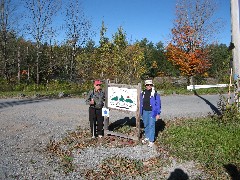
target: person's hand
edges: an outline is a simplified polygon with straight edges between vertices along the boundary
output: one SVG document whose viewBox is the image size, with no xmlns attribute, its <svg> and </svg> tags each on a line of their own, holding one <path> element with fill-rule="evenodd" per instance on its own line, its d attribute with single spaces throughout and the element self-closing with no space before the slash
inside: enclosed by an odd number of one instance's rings
<svg viewBox="0 0 240 180">
<path fill-rule="evenodd" d="M 91 98 L 90 104 L 93 105 L 94 104 L 94 100 L 92 99 Z"/>
<path fill-rule="evenodd" d="M 156 122 L 159 118 L 160 120 L 160 115 L 157 115 L 156 118 Z"/>
</svg>

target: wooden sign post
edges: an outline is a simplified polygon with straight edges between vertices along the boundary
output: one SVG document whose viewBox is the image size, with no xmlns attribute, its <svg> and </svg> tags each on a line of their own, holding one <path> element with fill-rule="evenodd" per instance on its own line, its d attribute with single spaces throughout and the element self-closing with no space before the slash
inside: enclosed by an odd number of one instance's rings
<svg viewBox="0 0 240 180">
<path fill-rule="evenodd" d="M 123 111 L 128 111 L 135 112 L 136 114 L 136 132 L 135 136 L 131 136 L 120 133 L 115 132 L 108 130 L 109 124 L 109 117 L 105 117 L 104 120 L 104 134 L 105 136 L 109 134 L 112 135 L 121 137 L 135 140 L 139 140 L 141 131 L 140 130 L 140 101 L 141 83 L 138 83 L 138 85 L 134 85 L 120 84 L 111 83 L 110 84 L 108 80 L 106 80 L 105 85 L 105 105 L 109 110 L 114 109 L 112 110 Z"/>
</svg>

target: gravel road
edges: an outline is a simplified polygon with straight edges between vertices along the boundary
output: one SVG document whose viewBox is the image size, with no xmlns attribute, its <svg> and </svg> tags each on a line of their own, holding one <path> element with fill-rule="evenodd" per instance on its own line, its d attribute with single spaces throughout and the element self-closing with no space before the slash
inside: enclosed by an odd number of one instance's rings
<svg viewBox="0 0 240 180">
<path fill-rule="evenodd" d="M 77 98 L 64 98 L 62 99 L 0 99 L 0 179 L 84 179 L 81 175 L 75 172 L 67 176 L 56 170 L 57 164 L 49 161 L 49 158 L 42 152 L 51 138 L 59 139 L 67 132 L 77 128 L 75 127 L 88 128 L 88 108 L 83 99 Z M 164 120 L 170 120 L 174 118 L 189 117 L 195 117 L 204 116 L 210 113 L 217 112 L 217 108 L 218 95 L 190 96 L 174 95 L 176 96 L 169 96 L 161 97 L 162 101 L 162 113 L 161 118 Z M 94 149 L 87 149 L 81 153 L 85 156 L 79 155 L 75 157 L 74 162 L 81 164 L 84 166 L 94 167 L 94 162 L 91 163 L 91 159 L 87 158 L 89 153 L 98 154 L 102 156 L 99 162 L 103 159 L 109 156 L 114 156 L 125 153 L 126 157 L 136 158 L 134 159 L 149 158 L 159 155 L 157 151 L 147 149 L 149 148 L 141 144 L 141 146 L 134 147 L 133 151 L 126 149 L 117 148 L 113 149 L 105 149 L 101 147 Z M 110 123 L 128 116 L 134 116 L 134 114 L 129 114 L 122 112 L 110 111 Z M 197 174 L 193 174 L 191 170 L 194 166 L 190 167 L 181 167 L 191 178 Z M 176 164 L 170 168 L 166 168 L 169 174 L 173 170 L 179 166 Z M 132 151 L 136 155 L 133 157 L 132 157 Z M 84 156 L 86 157 L 86 162 L 84 162 Z"/>
</svg>

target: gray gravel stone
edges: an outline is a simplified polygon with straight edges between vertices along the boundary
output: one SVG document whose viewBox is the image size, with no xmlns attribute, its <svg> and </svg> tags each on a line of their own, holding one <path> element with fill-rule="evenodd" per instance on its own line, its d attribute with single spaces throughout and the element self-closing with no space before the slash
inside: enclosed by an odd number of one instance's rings
<svg viewBox="0 0 240 180">
<path fill-rule="evenodd" d="M 74 163 L 77 164 L 80 169 L 83 168 L 83 169 L 88 168 L 86 169 L 98 168 L 98 167 L 104 159 L 118 156 L 137 160 L 147 160 L 151 158 L 159 156 L 159 153 L 155 150 L 157 149 L 149 147 L 146 145 L 139 145 L 134 147 L 116 148 L 106 148 L 102 147 L 94 148 L 86 148 L 88 149 L 81 150 L 74 152 Z"/>
<path fill-rule="evenodd" d="M 0 99 L 0 179 L 77 179 L 84 179 L 78 171 L 65 175 L 59 167 L 59 163 L 57 159 L 51 158 L 44 153 L 47 143 L 52 139 L 60 139 L 69 131 L 75 130 L 78 127 L 85 129 L 89 127 L 88 116 L 88 106 L 85 105 L 84 99 L 74 98 L 64 98 L 62 99 Z M 171 96 L 169 97 L 162 97 L 162 113 L 161 118 L 164 120 L 182 117 L 195 117 L 207 115 L 209 112 L 212 113 L 219 96 L 205 96 L 202 98 L 195 96 L 190 97 L 184 96 Z M 74 163 L 80 168 L 96 168 L 103 159 L 107 157 L 122 156 L 135 159 L 147 159 L 160 155 L 153 149 L 149 149 L 146 145 L 133 147 L 117 148 L 107 148 L 101 147 L 84 149 L 74 153 Z M 136 114 L 126 112 L 110 111 L 110 123 L 128 117 L 131 119 Z M 171 172 L 172 167 L 166 167 L 166 171 Z M 194 165 L 190 164 L 185 168 L 190 169 Z"/>
</svg>

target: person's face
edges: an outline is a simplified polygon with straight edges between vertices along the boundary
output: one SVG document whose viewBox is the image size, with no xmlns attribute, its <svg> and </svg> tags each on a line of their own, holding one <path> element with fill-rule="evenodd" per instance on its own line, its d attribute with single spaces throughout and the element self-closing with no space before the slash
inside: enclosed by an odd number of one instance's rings
<svg viewBox="0 0 240 180">
<path fill-rule="evenodd" d="M 152 88 L 153 84 L 146 84 L 145 86 L 147 90 L 153 89 Z"/>
<path fill-rule="evenodd" d="M 101 89 L 101 84 L 98 84 L 94 85 L 96 91 L 100 89 Z"/>
</svg>

